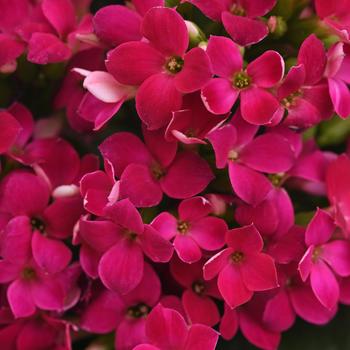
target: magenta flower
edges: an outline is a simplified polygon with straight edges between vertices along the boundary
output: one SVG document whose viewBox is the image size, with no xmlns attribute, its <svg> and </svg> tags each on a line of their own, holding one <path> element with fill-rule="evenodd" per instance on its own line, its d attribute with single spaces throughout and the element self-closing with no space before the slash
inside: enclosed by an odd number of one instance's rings
<svg viewBox="0 0 350 350">
<path fill-rule="evenodd" d="M 231 122 L 211 132 L 207 137 L 214 148 L 217 168 L 221 169 L 228 165 L 229 174 L 231 185 L 237 196 L 249 204 L 256 205 L 265 199 L 273 187 L 270 181 L 261 172 L 273 174 L 287 171 L 294 164 L 295 156 L 293 149 L 288 141 L 283 134 L 275 133 L 266 133 L 253 139 L 258 130 L 257 126 L 249 124 L 242 119 L 239 112 L 233 118 Z"/>
<path fill-rule="evenodd" d="M 220 299 L 220 295 L 215 281 L 205 281 L 203 277 L 203 260 L 192 264 L 187 264 L 174 257 L 171 261 L 170 266 L 170 270 L 173 277 L 179 284 L 185 288 L 181 298 L 183 307 L 187 316 L 191 323 L 195 324 L 198 323 L 213 327 L 220 321 L 220 316 L 218 308 L 216 304 L 212 298 Z"/>
<path fill-rule="evenodd" d="M 155 228 L 165 239 L 170 240 L 174 238 L 174 247 L 180 259 L 187 263 L 192 263 L 200 260 L 202 256 L 202 249 L 212 251 L 222 248 L 225 242 L 225 235 L 227 231 L 227 226 L 224 220 L 212 216 L 208 216 L 212 210 L 210 203 L 204 197 L 195 197 L 185 200 L 180 203 L 178 210 L 179 214 L 178 219 L 167 212 L 162 212 L 151 222 L 151 226 Z"/>
<path fill-rule="evenodd" d="M 158 262 L 168 262 L 172 256 L 173 250 L 172 246 L 168 241 L 161 237 L 157 231 L 149 225 L 145 225 L 142 221 L 141 215 L 128 199 L 124 199 L 106 207 L 105 214 L 112 221 L 93 220 L 95 221 L 81 220 L 79 227 L 79 233 L 83 240 L 92 248 L 101 254 L 101 258 L 98 267 L 98 273 L 104 285 L 108 288 L 121 294 L 126 294 L 134 289 L 140 282 L 144 273 L 144 253 L 153 261 Z M 95 234 L 99 231 L 99 235 Z"/>
<path fill-rule="evenodd" d="M 227 116 L 218 116 L 211 113 L 206 109 L 200 97 L 199 93 L 192 94 L 184 95 L 183 105 L 181 110 L 173 112 L 173 116 L 165 132 L 165 137 L 167 141 L 171 141 L 176 140 L 185 144 L 205 144 L 204 139 L 209 133 L 217 128 L 226 120 Z"/>
<path fill-rule="evenodd" d="M 105 160 L 109 162 L 113 167 L 115 175 L 120 178 L 120 187 L 119 192 L 120 198 L 129 198 L 134 205 L 140 207 L 147 207 L 157 205 L 161 200 L 164 193 L 170 197 L 179 199 L 186 198 L 193 196 L 204 190 L 209 183 L 213 179 L 213 175 L 207 163 L 198 155 L 190 151 L 177 152 L 177 142 L 166 142 L 164 139 L 164 134 L 162 130 L 152 132 L 144 130 L 144 136 L 146 145 L 141 142 L 141 140 L 131 133 L 123 132 L 117 133 L 107 138 L 100 146 L 100 150 Z"/>
<path fill-rule="evenodd" d="M 147 318 L 146 323 L 146 333 L 147 343 L 135 347 L 134 350 L 166 350 L 170 349 L 179 350 L 193 350 L 197 349 L 199 344 L 203 350 L 214 350 L 218 340 L 218 333 L 207 326 L 199 324 L 194 324 L 190 326 L 187 326 L 182 316 L 175 310 L 166 308 L 159 304 L 156 308 L 154 308 Z"/>
<path fill-rule="evenodd" d="M 102 7 L 99 11 L 97 11 L 93 19 L 94 31 L 99 39 L 110 47 L 114 47 L 130 41 L 138 41 L 142 39 L 141 25 L 143 16 L 145 15 L 150 8 L 155 7 L 164 6 L 164 0 L 132 0 L 131 2 L 134 8 L 118 5 L 111 5 Z"/>
<path fill-rule="evenodd" d="M 116 329 L 115 348 L 122 350 L 131 350 L 138 344 L 146 342 L 145 327 L 147 316 L 154 306 L 158 303 L 161 293 L 161 287 L 159 278 L 150 265 L 145 264 L 143 277 L 141 281 L 134 290 L 125 295 L 120 295 L 108 290 L 97 288 L 93 291 L 92 299 L 84 310 L 80 322 L 81 328 L 89 332 L 98 333 L 108 333 Z M 95 321 L 99 318 L 99 322 Z"/>
<path fill-rule="evenodd" d="M 209 58 L 204 50 L 198 47 L 186 52 L 189 42 L 189 37 L 186 25 L 181 16 L 174 9 L 157 7 L 149 10 L 142 21 L 142 34 L 149 41 L 134 41 L 122 44 L 115 49 L 109 52 L 106 64 L 108 70 L 115 78 L 119 82 L 126 85 L 140 85 L 136 97 L 136 107 L 139 116 L 150 130 L 158 129 L 168 124 L 171 118 L 171 112 L 181 109 L 183 94 L 194 92 L 201 89 L 210 79 L 212 74 Z M 168 39 L 171 32 L 171 40 Z"/>
<path fill-rule="evenodd" d="M 350 192 L 350 187 L 348 179 L 350 172 L 350 159 L 345 155 L 340 155 L 335 161 L 331 163 L 328 169 L 327 176 L 327 185 L 328 197 L 333 207 L 335 223 L 343 229 L 344 235 L 348 238 L 350 234 L 350 202 L 349 198 Z"/>
<path fill-rule="evenodd" d="M 237 45 L 231 40 L 225 37 L 211 36 L 208 43 L 207 52 L 212 64 L 214 74 L 218 76 L 210 81 L 202 90 L 202 99 L 209 111 L 215 114 L 224 114 L 229 112 L 240 95 L 240 109 L 243 118 L 250 123 L 259 125 L 271 123 L 273 119 L 278 117 L 275 113 L 280 113 L 278 100 L 268 91 L 282 80 L 284 72 L 284 63 L 283 59 L 278 52 L 270 50 L 266 52 L 256 59 L 248 64 L 247 68 L 243 70 L 243 58 Z"/>
<path fill-rule="evenodd" d="M 0 114 L 0 123 L 2 127 L 1 126 L 0 135 L 0 154 L 8 152 L 10 149 L 14 144 L 18 136 L 21 131 L 21 126 L 15 117 L 14 117 L 9 113 L 5 111 L 1 111 Z"/>
<path fill-rule="evenodd" d="M 350 91 L 348 87 L 350 80 L 349 68 L 350 64 L 350 46 L 343 43 L 337 43 L 330 48 L 328 52 L 328 60 L 326 68 L 325 75 L 328 79 L 329 93 L 332 100 L 335 111 L 341 118 L 347 118 L 350 114 Z"/>
<path fill-rule="evenodd" d="M 234 308 L 247 302 L 252 298 L 254 291 L 262 291 L 272 289 L 278 286 L 276 269 L 272 258 L 268 255 L 261 252 L 263 248 L 263 241 L 259 233 L 253 225 L 233 229 L 227 232 L 226 236 L 226 240 L 228 247 L 217 254 L 207 261 L 203 268 L 205 280 L 210 280 L 218 275 L 218 287 L 221 294 L 227 304 L 232 308 Z"/>
<path fill-rule="evenodd" d="M 265 16 L 274 6 L 277 0 L 266 0 L 256 1 L 252 0 L 244 1 L 235 0 L 215 1 L 186 0 L 199 8 L 205 15 L 214 20 L 218 21 L 222 21 L 225 28 L 235 42 L 243 46 L 254 44 L 265 38 L 268 34 L 268 29 L 264 22 L 257 17 Z"/>
<path fill-rule="evenodd" d="M 310 222 L 306 230 L 305 239 L 308 248 L 299 264 L 299 270 L 302 280 L 305 281 L 309 278 L 312 289 L 315 295 L 322 305 L 329 309 L 333 309 L 339 299 L 339 285 L 336 278 L 337 275 L 345 277 L 350 275 L 350 242 L 340 239 L 330 240 L 335 228 L 333 218 L 325 211 L 318 209 L 312 220 Z"/>
</svg>

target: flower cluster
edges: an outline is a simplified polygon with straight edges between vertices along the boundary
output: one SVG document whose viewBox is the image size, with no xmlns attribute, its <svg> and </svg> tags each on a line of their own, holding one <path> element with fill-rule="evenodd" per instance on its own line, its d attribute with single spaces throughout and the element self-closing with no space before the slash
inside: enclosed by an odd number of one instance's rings
<svg viewBox="0 0 350 350">
<path fill-rule="evenodd" d="M 134 0 L 102 7 L 95 12 L 90 0 L 0 0 L 0 155 L 0 350 L 68 350 L 81 340 L 102 349 L 137 350 L 214 350 L 220 341 L 233 339 L 239 329 L 248 341 L 263 350 L 277 350 L 283 332 L 292 327 L 297 316 L 316 325 L 324 325 L 336 315 L 339 304 L 350 304 L 350 117 L 350 1 L 204 0 Z"/>
</svg>

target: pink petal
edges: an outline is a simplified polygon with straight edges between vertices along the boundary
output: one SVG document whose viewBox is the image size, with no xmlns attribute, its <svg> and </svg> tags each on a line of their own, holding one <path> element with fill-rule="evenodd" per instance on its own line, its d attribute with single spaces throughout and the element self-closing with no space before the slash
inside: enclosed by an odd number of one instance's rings
<svg viewBox="0 0 350 350">
<path fill-rule="evenodd" d="M 252 87 L 242 91 L 241 94 L 241 110 L 242 116 L 247 122 L 258 125 L 261 125 L 270 123 L 279 107 L 279 102 L 272 94 L 265 90 L 258 87 Z M 257 110 L 260 113 L 256 113 Z"/>
<path fill-rule="evenodd" d="M 350 242 L 343 240 L 336 240 L 326 244 L 322 246 L 322 259 L 324 259 L 339 276 L 345 277 L 350 275 Z"/>
<path fill-rule="evenodd" d="M 318 245 L 326 243 L 330 238 L 335 229 L 334 221 L 330 214 L 323 210 L 318 208 L 315 214 L 310 222 L 307 227 L 305 235 L 305 241 L 307 245 Z"/>
<path fill-rule="evenodd" d="M 0 206 L 2 211 L 10 213 L 14 215 L 21 215 L 25 214 L 31 216 L 42 212 L 49 200 L 50 193 L 46 182 L 37 176 L 29 172 L 16 170 L 12 172 L 3 179 L 0 186 Z"/>
<path fill-rule="evenodd" d="M 43 13 L 44 15 L 60 36 L 65 37 L 69 32 L 73 31 L 76 22 L 75 17 L 75 11 L 71 1 L 69 0 L 43 0 L 42 5 L 41 3 Z"/>
<path fill-rule="evenodd" d="M 145 334 L 145 324 L 146 320 L 143 318 L 132 320 L 124 319 L 119 325 L 117 329 L 115 343 L 115 349 L 134 349 L 135 346 L 139 344 L 147 341 L 147 338 Z"/>
<path fill-rule="evenodd" d="M 141 120 L 145 123 L 148 129 L 155 130 L 160 128 L 168 124 L 171 118 L 171 112 L 180 109 L 182 104 L 182 94 L 176 89 L 173 76 L 161 72 L 160 74 L 156 74 L 148 78 L 140 87 L 136 96 L 136 108 Z"/>
<path fill-rule="evenodd" d="M 303 64 L 305 68 L 305 74 L 306 72 L 305 81 L 305 85 L 312 85 L 316 83 L 321 79 L 326 67 L 326 59 L 327 61 L 325 50 L 322 42 L 313 34 L 306 38 L 299 49 L 298 60 L 298 64 Z"/>
<path fill-rule="evenodd" d="M 237 310 L 229 308 L 226 303 L 225 305 L 225 310 L 220 323 L 220 333 L 223 339 L 228 340 L 232 339 L 236 334 L 238 330 L 239 324 L 239 320 Z"/>
<path fill-rule="evenodd" d="M 1 6 L 2 10 L 0 16 L 0 26 L 1 30 L 5 32 L 9 31 L 13 31 L 15 28 L 23 23 L 23 19 L 27 16 L 30 8 L 30 4 L 25 0 L 18 0 L 14 3 L 9 3 L 5 0 L 1 1 Z"/>
<path fill-rule="evenodd" d="M 181 260 L 187 263 L 193 263 L 200 260 L 202 256 L 202 254 L 201 250 L 196 242 L 189 236 L 181 235 L 177 235 L 175 238 L 174 242 L 174 246 L 176 251 L 178 255 Z"/>
<path fill-rule="evenodd" d="M 288 294 L 283 290 L 282 290 L 269 300 L 266 305 L 263 318 L 264 322 L 268 328 L 274 331 L 279 332 L 288 330 L 294 323 L 296 316 L 289 298 Z"/>
<path fill-rule="evenodd" d="M 252 62 L 248 64 L 247 68 L 247 72 L 250 77 L 252 77 L 253 82 L 260 87 L 268 88 L 272 87 L 282 80 L 284 73 L 284 61 L 281 55 L 277 52 L 272 50 L 268 50 Z"/>
<path fill-rule="evenodd" d="M 328 79 L 330 95 L 334 106 L 335 111 L 343 118 L 347 118 L 350 114 L 350 92 L 348 86 L 343 81 L 339 80 L 332 79 Z"/>
<path fill-rule="evenodd" d="M 123 226 L 121 227 L 126 228 L 134 233 L 141 234 L 143 233 L 144 227 L 141 215 L 129 199 L 124 199 L 106 207 L 105 212 L 106 216 L 110 218 L 114 222 L 118 225 Z"/>
<path fill-rule="evenodd" d="M 294 92 L 298 91 L 301 87 L 305 80 L 305 69 L 303 64 L 301 64 L 297 66 L 292 66 L 288 72 L 283 82 L 279 87 L 277 91 L 278 99 L 282 99 L 290 95 Z"/>
<path fill-rule="evenodd" d="M 220 320 L 220 315 L 217 307 L 214 301 L 210 297 L 197 295 L 191 290 L 189 289 L 183 292 L 182 298 L 182 302 L 185 310 L 192 324 L 198 323 L 212 327 L 216 325 Z"/>
<path fill-rule="evenodd" d="M 285 172 L 291 168 L 295 161 L 295 155 L 288 141 L 282 136 L 275 134 L 265 134 L 256 138 L 245 147 L 240 153 L 240 161 L 247 166 L 261 172 L 274 173 Z M 272 153 L 274 157 L 271 157 Z"/>
<path fill-rule="evenodd" d="M 214 176 L 207 162 L 196 154 L 191 152 L 186 151 L 184 152 L 178 153 L 174 161 L 168 169 L 164 177 L 159 181 L 163 190 L 169 197 L 181 199 L 191 197 L 204 190 L 214 177 Z M 184 173 L 186 173 L 186 177 L 184 181 Z"/>
<path fill-rule="evenodd" d="M 257 43 L 266 37 L 268 33 L 267 27 L 262 21 L 240 16 L 233 15 L 227 11 L 222 13 L 222 21 L 224 26 L 226 30 L 235 42 L 241 46 L 245 46 Z"/>
<path fill-rule="evenodd" d="M 237 45 L 233 41 L 228 38 L 221 36 L 215 36 L 211 35 L 209 39 L 207 49 L 206 51 L 210 59 L 212 66 L 214 74 L 224 78 L 231 79 L 234 73 L 241 70 L 243 65 L 243 61 L 241 53 Z"/>
<path fill-rule="evenodd" d="M 226 241 L 227 245 L 231 247 L 233 250 L 238 251 L 244 253 L 256 253 L 260 252 L 263 248 L 264 243 L 262 238 L 260 234 L 253 224 L 243 227 L 237 228 L 227 231 L 226 236 Z"/>
<path fill-rule="evenodd" d="M 158 306 L 154 308 L 147 318 L 146 329 L 146 334 L 150 342 L 156 346 L 162 349 L 167 349 L 176 348 L 180 349 L 183 348 L 186 340 L 188 331 L 187 326 L 183 318 L 177 311 L 170 309 L 165 308 L 158 304 Z"/>
<path fill-rule="evenodd" d="M 115 172 L 116 176 L 120 177 L 125 168 L 132 163 L 149 165 L 152 161 L 152 157 L 148 150 L 139 138 L 133 134 L 128 132 L 120 132 L 112 135 L 104 140 L 104 141 L 99 147 L 99 149 L 105 159 L 109 161 L 113 167 L 113 169 Z"/>
<path fill-rule="evenodd" d="M 219 273 L 218 282 L 218 287 L 221 294 L 227 304 L 232 308 L 237 307 L 247 302 L 251 299 L 253 295 L 252 291 L 248 290 L 244 283 L 240 272 L 238 268 L 231 264 L 229 264 Z"/>
<path fill-rule="evenodd" d="M 314 246 L 310 246 L 305 253 L 299 263 L 298 268 L 300 275 L 303 281 L 305 282 L 309 276 L 313 267 L 313 263 L 312 258 L 313 252 L 315 248 Z"/>
<path fill-rule="evenodd" d="M 151 43 L 151 44 L 165 55 L 174 55 L 182 57 L 188 47 L 189 39 L 187 28 L 183 18 L 173 9 L 161 7 L 154 7 L 149 10 L 144 17 L 142 25 L 142 33 Z M 158 28 L 162 28 L 161 32 Z M 172 40 L 168 40 L 171 36 Z"/>
<path fill-rule="evenodd" d="M 36 262 L 41 268 L 49 273 L 56 273 L 61 271 L 66 268 L 72 258 L 72 254 L 70 250 L 63 242 L 45 237 L 36 230 L 33 234 L 32 242 L 32 246 L 33 256 Z"/>
<path fill-rule="evenodd" d="M 181 71 L 176 75 L 174 79 L 176 88 L 180 91 L 184 93 L 190 93 L 199 90 L 203 87 L 208 83 L 212 76 L 211 68 L 211 64 L 208 56 L 206 51 L 198 47 L 192 49 L 184 55 L 184 65 Z"/>
<path fill-rule="evenodd" d="M 247 17 L 258 17 L 263 16 L 269 12 L 275 5 L 276 4 L 276 0 L 243 0 L 242 2 L 242 6 L 246 12 Z"/>
<path fill-rule="evenodd" d="M 85 308 L 82 314 L 80 321 L 80 326 L 85 330 L 89 332 L 100 333 L 105 333 L 113 331 L 121 321 L 121 311 L 124 307 L 123 301 L 121 299 L 117 294 L 107 290 L 103 290 L 97 297 L 93 298 L 92 302 Z M 100 322 L 96 322 L 96 318 L 98 318 Z"/>
<path fill-rule="evenodd" d="M 165 6 L 165 1 L 163 0 L 132 0 L 132 3 L 135 7 L 137 12 L 143 16 L 144 16 L 149 9 L 153 7 L 158 7 Z"/>
<path fill-rule="evenodd" d="M 188 221 L 192 221 L 200 219 L 210 214 L 212 210 L 212 207 L 209 201 L 203 197 L 197 196 L 199 197 L 193 197 L 182 201 L 178 207 L 179 217 L 181 220 Z"/>
<path fill-rule="evenodd" d="M 107 56 L 106 66 L 109 73 L 111 73 L 118 82 L 127 85 L 139 85 L 152 75 L 160 73 L 165 62 L 165 58 L 155 49 L 147 43 L 143 42 L 134 41 L 132 42 L 128 42 L 121 45 L 109 52 Z M 133 60 L 129 58 L 133 56 Z"/>
<path fill-rule="evenodd" d="M 109 221 L 105 221 L 99 220 L 91 221 L 83 219 L 79 221 L 79 235 L 85 243 L 86 243 L 92 248 L 100 252 L 105 252 L 117 242 L 122 236 L 124 229 L 117 225 Z"/>
<path fill-rule="evenodd" d="M 146 344 L 140 344 L 142 345 L 138 345 L 132 350 L 162 350 L 157 347 L 152 345 Z"/>
<path fill-rule="evenodd" d="M 220 271 L 224 269 L 229 262 L 229 256 L 233 253 L 233 249 L 231 248 L 226 248 L 215 255 L 208 260 L 203 267 L 203 275 L 205 280 L 210 280 L 217 276 L 218 275 Z"/>
<path fill-rule="evenodd" d="M 141 21 L 141 17 L 134 11 L 125 6 L 115 5 L 111 5 L 103 7 L 97 11 L 93 19 L 94 30 L 97 36 L 104 42 L 113 47 L 115 47 L 125 42 L 136 41 L 140 40 L 142 36 L 140 32 Z"/>
<path fill-rule="evenodd" d="M 38 33 L 33 34 L 30 39 L 28 49 L 28 53 L 27 57 L 29 61 L 33 63 L 40 64 L 56 63 L 65 61 L 69 59 L 71 55 L 71 49 L 67 46 L 54 35 L 49 33 Z"/>
<path fill-rule="evenodd" d="M 9 262 L 5 260 L 0 260 L 0 283 L 8 283 L 16 279 L 20 274 L 22 270 L 22 266 Z"/>
<path fill-rule="evenodd" d="M 310 276 L 311 286 L 314 293 L 317 298 L 321 303 L 324 306 L 330 310 L 336 305 L 339 299 L 339 286 L 337 281 L 333 273 L 327 265 L 322 260 L 318 260 L 318 262 L 314 265 Z"/>
<path fill-rule="evenodd" d="M 108 288 L 114 291 L 122 294 L 126 294 L 135 288 L 140 282 L 143 276 L 144 262 L 143 254 L 141 248 L 136 244 L 127 240 L 122 240 L 106 252 L 101 258 L 99 266 L 99 275 L 104 285 Z"/>
<path fill-rule="evenodd" d="M 3 153 L 7 152 L 12 145 L 13 145 L 17 138 L 21 130 L 21 126 L 20 125 L 14 117 L 10 114 L 6 112 L 0 112 L 0 123 L 2 127 L 0 131 L 0 154 Z"/>
<path fill-rule="evenodd" d="M 129 198 L 134 205 L 138 207 L 151 207 L 159 204 L 163 196 L 162 191 L 158 183 L 154 177 L 151 173 L 148 167 L 140 164 L 130 164 L 124 171 L 121 176 L 120 185 L 120 194 L 121 198 Z"/>
<path fill-rule="evenodd" d="M 169 213 L 167 212 L 163 212 L 156 216 L 151 223 L 152 227 L 156 229 L 162 237 L 168 240 L 172 239 L 177 233 L 177 219 Z"/>
<path fill-rule="evenodd" d="M 232 5 L 232 1 L 230 0 L 206 0 L 208 1 L 202 0 L 190 0 L 187 2 L 189 2 L 200 9 L 200 11 L 208 17 L 216 21 L 220 21 L 221 19 L 221 13 L 226 10 L 229 10 Z"/>
<path fill-rule="evenodd" d="M 101 253 L 98 252 L 87 245 L 82 245 L 80 249 L 79 257 L 79 261 L 84 272 L 90 277 L 94 279 L 98 279 L 98 265 L 101 257 Z"/>
<path fill-rule="evenodd" d="M 249 204 L 256 205 L 263 201 L 272 189 L 272 185 L 270 181 L 263 175 L 255 171 L 244 166 L 238 164 L 234 162 L 229 162 L 229 175 L 233 190 L 234 190 L 237 196 Z"/>
<path fill-rule="evenodd" d="M 36 307 L 33 300 L 30 290 L 28 292 L 28 284 L 20 280 L 16 280 L 11 283 L 7 290 L 7 296 L 9 304 L 13 313 L 15 317 L 27 317 L 35 313 Z"/>
<path fill-rule="evenodd" d="M 234 89 L 231 82 L 227 79 L 221 78 L 214 78 L 202 89 L 201 94 L 203 102 L 206 107 L 208 111 L 214 114 L 225 114 L 229 112 L 235 103 L 239 95 L 239 91 Z"/>
<path fill-rule="evenodd" d="M 336 306 L 330 310 L 323 306 L 317 299 L 309 286 L 301 286 L 292 289 L 289 294 L 294 309 L 297 315 L 308 322 L 318 325 L 322 325 L 328 323 L 334 316 L 337 310 Z"/>
<path fill-rule="evenodd" d="M 161 236 L 153 227 L 149 225 L 145 225 L 145 229 L 143 233 L 140 237 L 141 246 L 144 252 L 152 261 L 157 262 L 169 262 L 172 256 L 173 252 L 173 248 L 172 244 Z"/>
<path fill-rule="evenodd" d="M 216 166 L 220 169 L 224 168 L 227 164 L 229 157 L 230 151 L 234 150 L 237 143 L 237 137 L 238 137 L 236 129 L 232 124 L 226 124 L 220 128 L 210 133 L 207 137 L 211 143 L 214 149 L 216 161 Z"/>
<path fill-rule="evenodd" d="M 186 350 L 214 350 L 218 341 L 220 335 L 216 331 L 211 328 L 204 325 L 198 324 L 194 324 L 196 325 L 192 325 L 189 331 L 185 347 L 183 348 Z"/>
<path fill-rule="evenodd" d="M 260 291 L 272 289 L 277 287 L 278 285 L 276 268 L 273 259 L 269 255 L 262 253 L 257 254 L 247 254 L 240 268 L 243 280 L 246 286 L 249 290 L 256 291 Z"/>
</svg>

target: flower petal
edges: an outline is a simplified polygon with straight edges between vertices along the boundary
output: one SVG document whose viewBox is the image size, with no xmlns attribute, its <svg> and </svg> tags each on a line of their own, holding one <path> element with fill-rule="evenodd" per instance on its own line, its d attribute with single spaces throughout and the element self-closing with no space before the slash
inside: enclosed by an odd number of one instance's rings
<svg viewBox="0 0 350 350">
<path fill-rule="evenodd" d="M 226 236 L 226 241 L 227 245 L 231 247 L 233 250 L 242 252 L 243 253 L 256 253 L 260 252 L 263 248 L 264 243 L 262 238 L 260 234 L 253 224 L 243 227 L 237 228 L 227 231 Z"/>
<path fill-rule="evenodd" d="M 196 262 L 200 260 L 202 256 L 202 253 L 200 248 L 196 242 L 189 236 L 183 235 L 177 235 L 175 238 L 174 242 L 174 246 L 176 251 L 178 255 L 181 260 L 187 263 L 192 263 Z"/>
<path fill-rule="evenodd" d="M 229 262 L 229 256 L 233 253 L 233 249 L 231 248 L 226 248 L 210 258 L 205 264 L 203 267 L 203 275 L 205 280 L 210 280 L 220 273 L 220 271 L 224 269 Z"/>
<path fill-rule="evenodd" d="M 26 317 L 30 316 L 35 313 L 36 307 L 33 300 L 30 290 L 28 292 L 28 284 L 20 280 L 16 280 L 11 283 L 7 290 L 7 296 L 10 307 L 15 317 Z"/>
<path fill-rule="evenodd" d="M 350 242 L 343 240 L 336 240 L 328 243 L 322 246 L 322 259 L 324 259 L 339 276 L 345 277 L 350 275 Z"/>
<path fill-rule="evenodd" d="M 207 326 L 200 324 L 195 324 L 190 327 L 184 350 L 214 350 L 219 338 L 219 334 L 213 329 Z"/>
<path fill-rule="evenodd" d="M 350 114 L 350 92 L 348 86 L 342 81 L 341 80 L 329 79 L 328 81 L 330 94 L 334 107 L 335 111 L 343 118 L 347 118 Z"/>
</svg>

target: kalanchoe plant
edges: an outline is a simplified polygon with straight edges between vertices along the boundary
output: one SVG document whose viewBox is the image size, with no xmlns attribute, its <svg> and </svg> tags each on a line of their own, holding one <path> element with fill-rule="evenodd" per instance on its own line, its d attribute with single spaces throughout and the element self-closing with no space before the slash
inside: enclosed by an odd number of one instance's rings
<svg viewBox="0 0 350 350">
<path fill-rule="evenodd" d="M 154 350 L 220 350 L 222 345 L 236 350 L 245 340 L 262 350 L 277 350 L 285 332 L 301 319 L 315 325 L 326 325 L 350 303 L 350 26 L 350 1 L 306 0 L 144 0 L 114 1 L 68 0 L 0 0 L 0 350 L 60 350 L 83 349 Z M 345 349 L 332 344 L 328 348 Z"/>
</svg>

